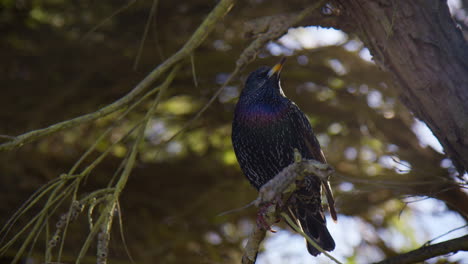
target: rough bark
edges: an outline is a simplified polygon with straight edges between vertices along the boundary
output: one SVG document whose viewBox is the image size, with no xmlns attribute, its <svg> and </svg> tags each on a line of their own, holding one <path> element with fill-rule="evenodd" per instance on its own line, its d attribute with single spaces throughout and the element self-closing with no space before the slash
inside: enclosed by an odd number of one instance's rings
<svg viewBox="0 0 468 264">
<path fill-rule="evenodd" d="M 425 122 L 442 144 L 446 153 L 450 157 L 461 174 L 468 171 L 468 46 L 461 33 L 451 18 L 446 2 L 438 0 L 399 1 L 383 0 L 337 0 L 346 22 L 341 28 L 350 33 L 357 34 L 370 50 L 376 63 L 383 68 L 392 73 L 401 90 L 401 99 L 417 118 Z"/>
</svg>

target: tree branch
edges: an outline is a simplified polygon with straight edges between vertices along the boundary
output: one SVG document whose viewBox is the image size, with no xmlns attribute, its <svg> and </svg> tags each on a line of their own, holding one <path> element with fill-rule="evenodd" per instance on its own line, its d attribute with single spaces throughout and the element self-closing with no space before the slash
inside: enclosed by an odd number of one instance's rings
<svg viewBox="0 0 468 264">
<path fill-rule="evenodd" d="M 236 63 L 238 65 L 245 65 L 255 59 L 256 55 L 269 41 L 278 39 L 279 38 L 288 32 L 289 28 L 296 26 L 303 20 L 311 15 L 320 7 L 325 3 L 325 0 L 321 0 L 314 3 L 314 4 L 300 12 L 295 14 L 285 14 L 263 17 L 246 23 L 244 33 L 249 36 L 255 37 L 255 40 L 245 49 Z"/>
<path fill-rule="evenodd" d="M 435 257 L 443 255 L 450 253 L 454 253 L 458 251 L 468 251 L 468 235 L 443 242 L 429 246 L 425 246 L 416 250 L 411 251 L 379 262 L 373 264 L 407 264 L 420 262 Z"/>
<path fill-rule="evenodd" d="M 266 203 L 272 202 L 278 195 L 286 193 L 291 193 L 296 190 L 295 181 L 302 180 L 307 175 L 312 174 L 320 178 L 322 182 L 327 182 L 329 177 L 334 171 L 329 165 L 313 160 L 300 160 L 285 168 L 272 179 L 261 187 L 258 197 L 255 201 L 256 206 Z"/>
<path fill-rule="evenodd" d="M 31 142 L 48 135 L 77 125 L 92 121 L 122 109 L 144 91 L 150 87 L 161 75 L 173 66 L 191 54 L 203 41 L 214 28 L 217 23 L 232 7 L 234 0 L 221 0 L 217 5 L 205 19 L 182 48 L 148 74 L 147 76 L 126 95 L 118 100 L 107 106 L 92 113 L 86 114 L 72 119 L 57 123 L 48 127 L 28 132 L 18 136 L 6 143 L 0 145 L 0 151 L 7 151 L 21 146 L 24 144 Z"/>
</svg>

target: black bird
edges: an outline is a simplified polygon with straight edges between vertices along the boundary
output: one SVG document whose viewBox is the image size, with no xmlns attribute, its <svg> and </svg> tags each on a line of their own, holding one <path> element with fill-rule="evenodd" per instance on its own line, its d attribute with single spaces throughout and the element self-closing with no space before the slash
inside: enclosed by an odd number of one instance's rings
<svg viewBox="0 0 468 264">
<path fill-rule="evenodd" d="M 237 159 L 243 172 L 253 186 L 258 190 L 284 168 L 294 162 L 294 148 L 298 149 L 304 159 L 313 159 L 326 164 L 326 161 L 317 139 L 307 118 L 297 105 L 285 96 L 280 84 L 280 74 L 285 58 L 273 67 L 260 67 L 249 75 L 236 106 L 232 128 L 232 142 Z M 326 251 L 332 251 L 335 247 L 335 243 L 326 227 L 326 222 L 321 202 L 321 181 L 315 176 L 305 177 L 304 185 L 293 194 L 287 205 L 289 212 L 300 225 L 304 232 L 313 239 Z M 336 221 L 336 213 L 333 206 L 333 198 L 328 183 L 325 188 L 332 218 Z M 316 256 L 321 253 L 308 242 L 307 247 L 310 254 Z"/>
</svg>

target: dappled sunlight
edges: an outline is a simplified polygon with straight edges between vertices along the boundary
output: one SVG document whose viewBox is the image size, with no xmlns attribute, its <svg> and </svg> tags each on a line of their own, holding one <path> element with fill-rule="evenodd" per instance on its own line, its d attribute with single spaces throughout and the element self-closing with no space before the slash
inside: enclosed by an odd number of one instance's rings
<svg viewBox="0 0 468 264">
<path fill-rule="evenodd" d="M 42 262 L 46 257 L 55 261 L 60 252 L 68 264 L 85 245 L 90 248 L 83 257 L 83 263 L 95 262 L 99 236 L 109 235 L 109 263 L 130 263 L 126 247 L 137 263 L 239 263 L 247 237 L 256 225 L 257 208 L 252 205 L 243 208 L 256 198 L 257 193 L 241 173 L 231 142 L 231 127 L 235 106 L 249 72 L 262 65 L 274 65 L 283 56 L 288 57 L 281 72 L 281 84 L 285 94 L 306 114 L 328 162 L 336 172 L 330 179 L 339 216 L 336 224 L 327 214 L 327 226 L 336 242 L 336 249 L 330 253 L 344 263 L 369 263 L 420 247 L 427 241 L 439 236 L 438 242 L 466 234 L 467 227 L 444 234 L 466 223 L 458 210 L 463 201 L 456 200 L 452 194 L 466 193 L 466 184 L 430 129 L 402 104 L 400 91 L 391 76 L 376 65 L 370 52 L 360 40 L 339 30 L 316 27 L 293 27 L 286 35 L 257 49 L 257 57 L 230 80 L 238 58 L 251 41 L 244 31 L 244 23 L 278 9 L 287 12 L 300 10 L 297 3 L 273 2 L 265 14 L 266 1 L 248 1 L 233 8 L 200 44 L 152 81 L 148 88 L 112 112 L 23 143 L 1 157 L 2 185 L 1 222 L 6 223 L 18 207 L 20 213 L 1 232 L 0 251 L 12 260 L 28 237 L 31 262 Z M 155 15 L 147 22 L 153 1 L 136 4 L 132 0 L 119 5 L 92 1 L 76 2 L 42 0 L 30 2 L 3 1 L 5 30 L 2 52 L 4 94 L 0 99 L 2 125 L 0 143 L 15 139 L 17 135 L 89 113 L 98 112 L 129 94 L 139 82 L 181 48 L 214 6 L 214 2 L 184 2 L 177 6 L 159 0 Z M 308 254 L 303 236 L 295 233 L 283 221 L 273 227 L 278 233 L 268 233 L 258 258 L 258 264 L 301 263 L 335 263 L 325 256 L 313 257 Z M 58 223 L 71 210 L 72 201 L 80 203 L 81 209 L 67 225 L 67 237 Z M 461 1 L 451 0 L 448 5 L 461 22 L 467 20 Z M 435 259 L 457 263 L 468 258 L 466 252 Z M 94 229 L 94 238 L 85 239 L 103 216 L 108 226 Z M 41 186 L 45 186 L 23 208 L 22 203 Z M 54 234 L 64 241 L 49 247 Z M 231 81 L 215 96 L 216 92 L 227 80 Z M 29 242 L 38 240 L 34 248 Z M 4 242 L 13 241 L 4 248 Z"/>
</svg>

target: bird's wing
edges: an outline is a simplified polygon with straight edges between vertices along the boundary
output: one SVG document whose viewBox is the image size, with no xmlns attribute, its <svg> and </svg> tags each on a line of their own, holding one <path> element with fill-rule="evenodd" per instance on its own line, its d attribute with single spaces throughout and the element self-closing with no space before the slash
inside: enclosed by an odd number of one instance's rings
<svg viewBox="0 0 468 264">
<path fill-rule="evenodd" d="M 290 105 L 291 108 L 289 112 L 291 116 L 290 115 L 290 120 L 294 123 L 294 127 L 296 127 L 298 132 L 301 133 L 305 143 L 313 159 L 326 164 L 326 159 L 320 147 L 320 145 L 317 139 L 313 133 L 313 131 L 309 121 L 303 112 L 293 102 Z M 322 185 L 324 189 L 326 196 L 329 208 L 330 213 L 332 218 L 336 223 L 337 220 L 337 214 L 335 208 L 335 204 L 332 190 L 328 181 L 322 181 Z"/>
</svg>

